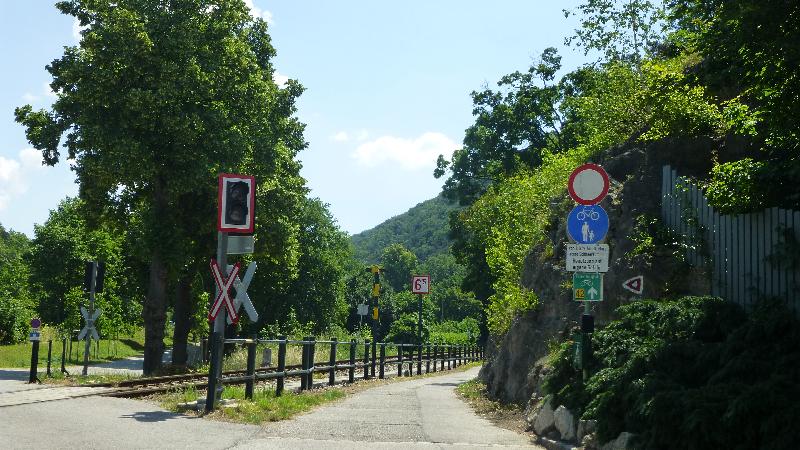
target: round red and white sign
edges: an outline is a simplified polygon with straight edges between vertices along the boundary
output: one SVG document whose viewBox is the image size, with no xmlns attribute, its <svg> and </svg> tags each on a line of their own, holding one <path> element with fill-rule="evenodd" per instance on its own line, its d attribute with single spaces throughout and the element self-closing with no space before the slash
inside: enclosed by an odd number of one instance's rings
<svg viewBox="0 0 800 450">
<path fill-rule="evenodd" d="M 578 203 L 582 205 L 593 205 L 599 203 L 607 195 L 609 188 L 609 179 L 607 174 L 601 166 L 591 163 L 587 163 L 576 168 L 570 176 L 569 180 L 568 189 L 571 197 Z"/>
</svg>

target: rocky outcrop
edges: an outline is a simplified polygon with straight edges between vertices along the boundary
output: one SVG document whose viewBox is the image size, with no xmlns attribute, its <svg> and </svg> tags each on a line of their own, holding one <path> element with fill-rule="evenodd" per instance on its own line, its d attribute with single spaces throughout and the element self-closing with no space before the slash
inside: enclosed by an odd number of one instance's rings
<svg viewBox="0 0 800 450">
<path fill-rule="evenodd" d="M 530 422 L 535 433 L 539 435 L 544 435 L 554 429 L 555 425 L 555 418 L 552 403 L 552 398 L 549 397 L 541 403 L 531 416 Z"/>
<path fill-rule="evenodd" d="M 707 138 L 688 141 L 666 140 L 645 145 L 629 144 L 612 149 L 596 162 L 602 164 L 612 179 L 611 191 L 601 204 L 608 213 L 611 226 L 606 240 L 610 248 L 610 267 L 604 278 L 604 301 L 593 305 L 596 327 L 614 319 L 614 310 L 621 305 L 640 298 L 622 288 L 622 281 L 637 275 L 645 276 L 644 297 L 703 295 L 710 292 L 707 275 L 701 270 L 689 268 L 668 251 L 648 256 L 630 254 L 637 244 L 631 239 L 637 217 L 645 215 L 660 216 L 662 166 L 669 163 L 682 174 L 701 176 L 709 172 L 712 162 L 712 151 L 719 145 Z M 525 261 L 521 279 L 522 285 L 536 293 L 540 302 L 536 309 L 516 318 L 505 336 L 487 345 L 487 362 L 480 374 L 491 396 L 504 401 L 525 404 L 529 399 L 542 397 L 541 382 L 547 371 L 545 356 L 549 353 L 548 343 L 565 339 L 578 324 L 583 310 L 582 305 L 573 301 L 566 281 L 571 281 L 571 273 L 565 270 L 565 249 L 568 242 L 565 219 L 574 204 L 566 194 L 556 201 L 551 227 L 548 232 L 549 241 L 532 249 Z"/>
<path fill-rule="evenodd" d="M 600 450 L 628 450 L 633 448 L 632 443 L 636 435 L 626 432 L 622 432 L 616 439 L 600 446 Z"/>
<path fill-rule="evenodd" d="M 555 426 L 559 433 L 562 440 L 571 442 L 576 440 L 576 425 L 574 416 L 567 408 L 562 405 L 555 410 L 554 417 Z"/>
</svg>

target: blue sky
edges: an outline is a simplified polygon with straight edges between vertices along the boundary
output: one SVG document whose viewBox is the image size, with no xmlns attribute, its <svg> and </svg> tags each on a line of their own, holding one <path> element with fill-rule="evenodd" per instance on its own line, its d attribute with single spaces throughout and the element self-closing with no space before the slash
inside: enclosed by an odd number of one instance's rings
<svg viewBox="0 0 800 450">
<path fill-rule="evenodd" d="M 563 47 L 563 38 L 575 28 L 574 18 L 565 19 L 561 9 L 577 6 L 578 1 L 411 1 L 401 2 L 365 1 L 283 1 L 247 0 L 253 14 L 267 19 L 278 55 L 275 61 L 277 82 L 287 78 L 298 79 L 307 89 L 299 101 L 299 117 L 307 126 L 305 137 L 310 146 L 299 155 L 304 167 L 301 173 L 307 180 L 313 195 L 328 203 L 341 228 L 351 234 L 368 229 L 439 193 L 443 181 L 431 176 L 439 153 L 450 155 L 462 142 L 464 130 L 472 123 L 470 91 L 494 85 L 500 77 L 516 70 L 526 70 L 545 47 L 558 46 L 567 70 L 589 61 L 579 50 Z M 62 54 L 64 46 L 77 44 L 74 19 L 60 14 L 53 6 L 56 0 L 0 1 L 0 48 L 5 59 L 0 74 L 0 205 L 0 225 L 33 236 L 33 223 L 42 223 L 64 197 L 77 195 L 77 184 L 66 160 L 53 167 L 41 167 L 41 155 L 26 142 L 23 128 L 14 122 L 13 108 L 30 102 L 35 108 L 48 107 L 55 97 L 48 87 L 50 79 L 43 67 Z"/>
</svg>

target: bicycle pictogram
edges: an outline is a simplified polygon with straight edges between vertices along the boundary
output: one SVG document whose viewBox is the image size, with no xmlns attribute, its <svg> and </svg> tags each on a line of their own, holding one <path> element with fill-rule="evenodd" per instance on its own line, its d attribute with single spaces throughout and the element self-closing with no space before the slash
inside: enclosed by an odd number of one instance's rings
<svg viewBox="0 0 800 450">
<path fill-rule="evenodd" d="M 582 221 L 588 218 L 592 220 L 598 220 L 600 216 L 599 212 L 598 212 L 593 208 L 588 207 L 584 207 L 581 211 L 578 212 L 576 216 L 578 220 Z"/>
</svg>

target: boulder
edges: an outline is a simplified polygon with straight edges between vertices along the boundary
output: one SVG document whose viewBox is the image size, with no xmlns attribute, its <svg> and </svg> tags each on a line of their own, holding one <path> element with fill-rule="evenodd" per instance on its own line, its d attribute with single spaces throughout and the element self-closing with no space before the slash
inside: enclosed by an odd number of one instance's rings
<svg viewBox="0 0 800 450">
<path fill-rule="evenodd" d="M 541 406 L 534 411 L 533 420 L 533 428 L 535 433 L 539 435 L 543 435 L 548 431 L 554 428 L 555 425 L 554 420 L 554 411 L 552 407 L 552 397 L 548 396 Z"/>
<path fill-rule="evenodd" d="M 597 423 L 596 420 L 579 420 L 578 424 L 577 433 L 577 439 L 579 442 L 582 441 L 583 437 L 593 433 L 596 431 L 596 427 Z"/>
<path fill-rule="evenodd" d="M 561 405 L 554 411 L 554 420 L 556 429 L 559 431 L 562 440 L 571 442 L 576 440 L 576 428 L 575 419 L 573 415 L 565 406 Z"/>
<path fill-rule="evenodd" d="M 621 432 L 619 436 L 615 440 L 607 442 L 600 447 L 601 450 L 625 450 L 633 448 L 632 441 L 635 436 L 636 435 L 628 432 Z"/>
</svg>

